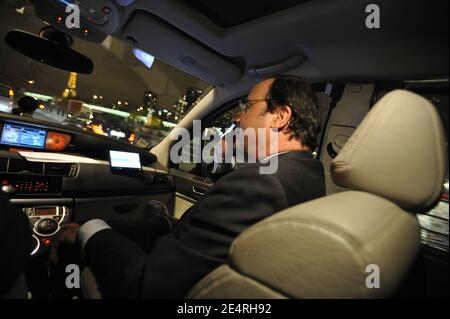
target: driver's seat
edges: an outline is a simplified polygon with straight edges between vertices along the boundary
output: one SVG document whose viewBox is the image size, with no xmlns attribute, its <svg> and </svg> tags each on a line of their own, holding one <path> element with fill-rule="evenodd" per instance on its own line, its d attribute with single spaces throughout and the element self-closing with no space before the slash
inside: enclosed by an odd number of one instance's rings
<svg viewBox="0 0 450 319">
<path fill-rule="evenodd" d="M 219 267 L 204 278 L 188 294 L 188 298 L 376 298 L 390 296 L 400 284 L 417 255 L 420 237 L 419 227 L 414 213 L 427 210 L 434 205 L 440 196 L 447 169 L 445 138 L 440 118 L 435 109 L 427 100 L 410 92 L 398 90 L 385 96 L 369 113 L 331 165 L 333 180 L 339 185 L 352 189 L 287 209 L 249 228 L 236 239 L 231 248 L 228 263 Z"/>
</svg>

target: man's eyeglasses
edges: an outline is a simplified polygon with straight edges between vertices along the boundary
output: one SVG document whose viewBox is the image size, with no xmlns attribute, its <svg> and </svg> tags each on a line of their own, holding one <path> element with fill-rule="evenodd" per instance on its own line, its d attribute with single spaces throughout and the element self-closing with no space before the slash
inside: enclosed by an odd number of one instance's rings
<svg viewBox="0 0 450 319">
<path fill-rule="evenodd" d="M 268 99 L 254 99 L 252 100 L 246 99 L 239 101 L 239 106 L 242 113 L 246 113 L 253 105 L 259 102 L 266 101 L 267 103 Z"/>
</svg>

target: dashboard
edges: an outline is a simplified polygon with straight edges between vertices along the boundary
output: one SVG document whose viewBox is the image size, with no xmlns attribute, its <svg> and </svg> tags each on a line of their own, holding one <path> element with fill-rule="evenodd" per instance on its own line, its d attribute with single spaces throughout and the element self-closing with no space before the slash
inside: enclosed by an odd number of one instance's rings
<svg viewBox="0 0 450 319">
<path fill-rule="evenodd" d="M 108 221 L 125 220 L 140 220 L 144 218 L 147 202 L 157 199 L 165 205 L 169 205 L 174 193 L 174 183 L 170 175 L 150 167 L 156 160 L 155 156 L 147 151 L 118 141 L 111 140 L 82 131 L 71 130 L 57 125 L 38 123 L 32 119 L 15 118 L 1 114 L 0 119 L 0 186 L 6 185 L 14 188 L 15 192 L 9 201 L 27 215 L 33 235 L 33 257 L 48 252 L 61 228 L 65 223 L 74 222 L 82 223 L 93 218 L 102 218 Z"/>
<path fill-rule="evenodd" d="M 141 161 L 143 165 L 150 165 L 156 162 L 156 156 L 152 154 L 148 150 L 120 141 L 112 139 L 73 127 L 69 128 L 61 124 L 43 122 L 32 118 L 24 118 L 9 114 L 0 114 L 0 149 L 15 151 L 21 150 L 26 151 L 61 152 L 72 154 L 80 155 L 100 160 L 109 161 L 109 151 L 112 150 L 125 152 L 138 153 Z"/>
</svg>

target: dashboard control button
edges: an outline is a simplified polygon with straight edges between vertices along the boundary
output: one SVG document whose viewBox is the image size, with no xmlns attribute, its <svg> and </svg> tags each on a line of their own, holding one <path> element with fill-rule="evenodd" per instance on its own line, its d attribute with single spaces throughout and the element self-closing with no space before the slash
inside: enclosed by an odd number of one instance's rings
<svg viewBox="0 0 450 319">
<path fill-rule="evenodd" d="M 30 217 L 29 220 L 32 225 L 35 225 L 36 222 L 40 220 L 40 217 Z"/>
<path fill-rule="evenodd" d="M 26 215 L 31 217 L 32 215 L 33 217 L 34 213 L 33 208 L 22 208 L 22 210 Z"/>
<path fill-rule="evenodd" d="M 48 238 L 44 238 L 43 240 L 42 238 L 42 242 L 44 246 L 48 247 L 52 245 L 52 240 Z"/>
<path fill-rule="evenodd" d="M 44 218 L 37 222 L 36 226 L 36 230 L 39 234 L 46 235 L 50 235 L 56 232 L 57 231 L 59 226 L 57 222 L 53 219 L 48 218 Z"/>
</svg>

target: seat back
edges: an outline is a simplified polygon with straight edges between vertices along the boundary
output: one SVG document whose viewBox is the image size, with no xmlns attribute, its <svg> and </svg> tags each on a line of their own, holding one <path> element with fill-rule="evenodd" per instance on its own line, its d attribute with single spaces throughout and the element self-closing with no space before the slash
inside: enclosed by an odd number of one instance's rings
<svg viewBox="0 0 450 319">
<path fill-rule="evenodd" d="M 206 276 L 188 293 L 187 298 L 377 298 L 390 296 L 400 284 L 416 257 L 420 238 L 419 227 L 414 213 L 429 209 L 439 198 L 447 169 L 445 137 L 439 116 L 434 108 L 427 100 L 410 92 L 398 90 L 388 94 L 375 105 L 331 164 L 332 177 L 336 184 L 352 189 L 287 209 L 247 229 L 234 241 L 230 250 L 229 261 Z"/>
</svg>

